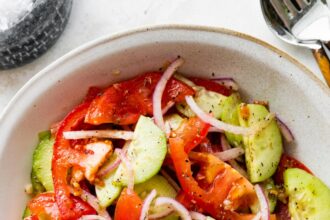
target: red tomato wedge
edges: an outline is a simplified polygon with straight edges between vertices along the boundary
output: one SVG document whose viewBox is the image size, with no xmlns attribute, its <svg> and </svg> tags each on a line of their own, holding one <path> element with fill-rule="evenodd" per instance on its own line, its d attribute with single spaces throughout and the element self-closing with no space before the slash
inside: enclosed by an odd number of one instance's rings
<svg viewBox="0 0 330 220">
<path fill-rule="evenodd" d="M 185 144 L 185 152 L 188 153 L 198 145 L 204 140 L 207 134 L 210 127 L 210 125 L 204 122 L 195 116 L 194 118 L 189 119 L 185 119 L 185 122 L 181 123 L 180 127 L 176 130 L 175 134 L 177 138 L 179 138 L 183 140 Z"/>
<path fill-rule="evenodd" d="M 126 125 L 136 123 L 140 115 L 152 115 L 153 111 L 152 106 L 152 98 L 154 90 L 163 73 L 159 72 L 153 72 L 151 73 L 146 73 L 130 80 L 115 84 L 106 89 L 104 93 L 98 97 L 94 99 L 86 115 L 85 122 L 87 123 L 96 125 L 106 123 L 113 123 L 121 125 Z M 170 101 L 180 102 L 183 101 L 185 96 L 194 94 L 194 90 L 190 87 L 182 82 L 172 78 L 168 82 L 162 98 L 162 105 L 165 106 Z"/>
<path fill-rule="evenodd" d="M 196 201 L 197 207 L 202 209 L 217 219 L 243 219 L 248 216 L 239 214 L 234 211 L 238 208 L 245 208 L 247 204 L 251 204 L 257 200 L 252 184 L 231 167 L 212 155 L 207 153 L 190 153 L 193 159 L 204 166 L 207 172 L 205 177 L 208 181 L 212 181 L 211 187 L 206 190 L 200 187 L 194 178 L 191 169 L 191 163 L 188 155 L 185 151 L 186 143 L 186 139 L 193 139 L 199 134 L 191 132 L 187 134 L 179 134 L 176 132 L 186 132 L 183 130 L 173 131 L 169 139 L 170 149 L 170 154 L 172 158 L 177 176 L 181 186 L 186 195 L 192 200 Z M 191 118 L 185 123 L 189 124 L 195 118 Z"/>
<path fill-rule="evenodd" d="M 90 102 L 95 98 L 98 96 L 100 96 L 103 92 L 103 90 L 102 89 L 98 87 L 93 87 L 93 86 L 89 88 L 86 96 L 85 97 L 84 102 Z"/>
<path fill-rule="evenodd" d="M 277 170 L 275 174 L 274 179 L 276 184 L 283 184 L 283 174 L 286 169 L 291 168 L 298 168 L 302 169 L 311 174 L 313 174 L 305 165 L 296 159 L 292 157 L 285 154 L 282 154 L 282 156 Z"/>
<path fill-rule="evenodd" d="M 47 193 L 42 193 L 35 197 L 28 203 L 28 207 L 31 213 L 32 217 L 32 219 L 39 219 L 40 216 L 43 220 L 44 219 L 58 220 L 60 215 L 59 214 L 59 210 L 57 204 L 55 200 L 55 194 L 51 192 L 45 192 Z M 84 215 L 96 214 L 96 211 L 86 203 L 79 198 L 75 197 L 71 197 L 73 204 L 72 211 L 76 214 L 69 219 L 77 219 Z"/>
<path fill-rule="evenodd" d="M 121 194 L 116 205 L 115 214 L 114 220 L 139 220 L 142 208 L 142 204 L 143 202 L 139 196 L 133 191 L 129 191 L 126 187 L 121 193 Z"/>
<path fill-rule="evenodd" d="M 188 78 L 197 85 L 200 86 L 204 87 L 208 90 L 219 93 L 225 96 L 229 96 L 232 94 L 232 90 L 231 90 L 224 86 L 216 82 L 212 81 L 208 79 L 199 78 L 195 77 Z"/>
<path fill-rule="evenodd" d="M 72 148 L 71 147 L 71 142 L 63 137 L 63 132 L 73 130 L 81 125 L 85 117 L 87 111 L 90 104 L 87 102 L 80 105 L 71 111 L 65 118 L 61 123 L 61 124 L 56 135 L 54 146 L 52 162 L 52 174 L 54 185 L 54 189 L 56 202 L 58 206 L 60 214 L 60 218 L 63 220 L 70 219 L 74 219 L 77 215 L 74 209 L 74 202 L 70 194 L 70 188 L 67 179 L 69 169 L 75 165 L 79 164 L 80 159 L 81 161 L 82 154 Z"/>
<path fill-rule="evenodd" d="M 197 207 L 197 205 L 192 202 L 192 201 L 186 194 L 183 190 L 180 190 L 177 195 L 176 198 L 176 200 L 182 204 L 185 208 L 191 211 L 196 211 L 201 213 L 205 212 L 202 209 Z"/>
</svg>

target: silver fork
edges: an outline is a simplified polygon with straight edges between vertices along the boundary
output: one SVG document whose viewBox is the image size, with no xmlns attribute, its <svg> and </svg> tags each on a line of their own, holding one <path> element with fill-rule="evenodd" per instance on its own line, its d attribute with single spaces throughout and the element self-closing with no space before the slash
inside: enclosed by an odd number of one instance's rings
<svg viewBox="0 0 330 220">
<path fill-rule="evenodd" d="M 270 0 L 271 3 L 275 10 L 282 20 L 287 28 L 289 29 L 293 27 L 312 7 L 318 1 L 312 1 L 308 3 L 303 0 L 298 0 L 296 1 L 300 8 L 301 8 L 301 12 L 297 7 L 292 1 L 288 0 L 278 1 L 280 0 Z"/>
<path fill-rule="evenodd" d="M 326 42 L 330 41 L 330 12 L 326 0 L 260 0 L 263 13 L 268 25 L 275 34 L 283 40 L 291 44 L 306 47 L 312 49 L 315 57 L 325 78 L 328 85 L 330 86 L 330 52 L 326 44 Z M 324 18 L 328 19 L 328 25 L 320 25 L 315 22 L 324 21 Z"/>
</svg>

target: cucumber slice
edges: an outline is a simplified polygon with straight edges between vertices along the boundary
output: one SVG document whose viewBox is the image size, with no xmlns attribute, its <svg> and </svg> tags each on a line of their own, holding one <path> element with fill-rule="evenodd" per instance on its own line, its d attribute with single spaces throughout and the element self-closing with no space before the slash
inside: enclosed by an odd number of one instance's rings
<svg viewBox="0 0 330 220">
<path fill-rule="evenodd" d="M 149 179 L 156 174 L 157 174 L 160 169 L 165 158 L 167 152 L 166 137 L 164 132 L 155 125 L 152 119 L 144 116 L 140 116 L 135 129 L 132 141 L 128 148 L 127 153 L 127 158 L 131 161 L 134 172 L 134 179 L 135 184 L 144 182 Z M 127 174 L 125 166 L 122 163 L 118 168 L 115 175 L 115 180 L 117 184 L 122 186 L 126 186 L 128 181 Z"/>
<path fill-rule="evenodd" d="M 289 201 L 288 205 L 290 214 L 292 219 L 297 220 L 321 220 L 330 219 L 330 189 L 319 179 L 303 170 L 296 168 L 288 168 L 284 173 L 284 183 L 285 189 L 289 197 Z"/>
<path fill-rule="evenodd" d="M 116 170 L 115 170 L 109 174 L 103 179 L 104 185 L 95 187 L 96 195 L 99 201 L 100 206 L 105 207 L 107 207 L 111 205 L 115 199 L 119 196 L 122 189 L 122 187 L 114 184 L 115 180 L 115 176 Z M 113 163 L 117 158 L 117 154 L 115 153 L 111 155 L 111 156 L 107 163 Z"/>
<path fill-rule="evenodd" d="M 177 193 L 175 190 L 162 175 L 156 175 L 152 177 L 152 178 L 145 182 L 140 184 L 137 184 L 134 188 L 134 189 L 143 200 L 154 188 L 157 192 L 157 196 L 162 196 L 174 198 L 176 197 Z"/>
<path fill-rule="evenodd" d="M 222 111 L 220 117 L 220 118 L 223 122 L 228 123 L 234 125 L 239 125 L 239 121 L 238 114 L 239 104 L 241 103 L 241 99 L 239 93 L 234 93 L 230 95 L 230 96 L 223 100 L 222 105 Z M 225 134 L 229 143 L 234 146 L 242 146 L 243 144 L 243 138 L 241 135 L 237 135 L 227 132 L 225 132 Z"/>
<path fill-rule="evenodd" d="M 127 150 L 127 156 L 132 164 L 135 176 L 135 184 L 141 183 L 149 179 L 157 173 L 160 169 L 167 152 L 166 139 L 164 132 L 157 127 L 150 118 L 142 116 L 141 115 L 135 129 L 133 139 Z M 127 185 L 127 177 L 125 165 L 120 164 L 118 168 L 103 179 L 104 182 L 104 186 L 96 186 L 96 194 L 101 206 L 106 207 L 112 204 L 112 203 L 120 194 L 122 187 Z M 113 153 L 108 163 L 114 161 L 117 155 Z"/>
<path fill-rule="evenodd" d="M 210 113 L 212 113 L 214 117 L 219 118 L 220 118 L 222 110 L 222 103 L 227 97 L 215 92 L 206 90 L 204 87 L 196 86 L 194 88 L 196 92 L 194 99 L 198 106 L 204 111 Z M 196 115 L 195 114 L 190 108 L 185 101 L 176 105 L 177 110 L 184 115 L 188 117 L 193 117 Z"/>
<path fill-rule="evenodd" d="M 275 119 L 274 119 L 268 124 L 269 125 L 257 134 L 253 136 L 247 136 L 243 137 L 243 140 L 245 148 L 245 156 L 247 169 L 250 181 L 254 183 L 263 181 L 271 177 L 275 173 L 283 151 L 281 134 Z M 267 109 L 264 106 L 256 104 L 247 104 L 248 112 L 249 113 L 247 118 L 244 117 L 239 110 L 239 119 L 241 126 L 249 127 L 254 125 L 265 119 L 269 113 Z"/>
<path fill-rule="evenodd" d="M 163 176 L 157 175 L 147 181 L 143 183 L 136 185 L 134 189 L 142 199 L 146 199 L 145 198 L 154 188 L 157 192 L 157 197 L 162 196 L 162 197 L 166 197 L 175 198 L 177 194 L 175 190 L 168 182 Z M 156 213 L 160 212 L 164 210 L 164 207 L 160 206 L 154 207 L 152 204 L 149 213 Z M 172 214 L 164 218 L 161 219 L 163 220 L 178 220 L 179 218 L 176 214 Z"/>
<path fill-rule="evenodd" d="M 26 219 L 25 218 L 30 216 L 31 214 L 31 213 L 28 207 L 27 206 L 24 210 L 22 217 L 22 219 Z"/>
<path fill-rule="evenodd" d="M 164 117 L 165 124 L 165 128 L 168 124 L 168 127 L 172 130 L 176 130 L 180 126 L 183 121 L 183 118 L 177 114 L 171 114 Z"/>
<path fill-rule="evenodd" d="M 33 169 L 32 168 L 31 177 L 31 181 L 33 190 L 33 194 L 36 195 L 45 191 L 45 188 L 44 187 L 36 175 Z"/>
<path fill-rule="evenodd" d="M 53 148 L 54 140 L 52 139 L 49 131 L 45 131 L 47 132 L 41 132 L 39 135 L 39 143 L 35 150 L 34 151 L 33 155 L 32 172 L 42 184 L 46 190 L 47 191 L 53 191 L 53 184 L 51 168 L 51 164 L 53 152 Z M 32 180 L 32 184 L 33 182 L 35 180 Z"/>
</svg>

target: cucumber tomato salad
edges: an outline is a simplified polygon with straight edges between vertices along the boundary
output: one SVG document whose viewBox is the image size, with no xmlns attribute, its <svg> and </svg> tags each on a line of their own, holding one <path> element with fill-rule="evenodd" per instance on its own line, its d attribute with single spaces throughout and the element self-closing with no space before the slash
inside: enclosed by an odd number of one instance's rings
<svg viewBox="0 0 330 220">
<path fill-rule="evenodd" d="M 230 220 L 248 220 L 291 219 L 326 220 L 330 219 L 330 189 L 300 162 L 283 152 L 283 145 L 294 140 L 292 133 L 270 110 L 267 101 L 256 101 L 247 104 L 242 100 L 238 91 L 238 86 L 232 78 L 207 79 L 184 77 L 176 72 L 185 61 L 179 57 L 168 65 L 165 71 L 147 72 L 129 80 L 113 84 L 106 88 L 91 87 L 84 100 L 60 121 L 51 125 L 49 130 L 39 133 L 39 143 L 34 152 L 30 184 L 26 186 L 26 192 L 32 195 L 22 216 L 26 220 L 41 220 L 46 219 L 75 220 L 144 220 L 148 219 L 185 220 L 209 220 L 213 219 Z"/>
</svg>

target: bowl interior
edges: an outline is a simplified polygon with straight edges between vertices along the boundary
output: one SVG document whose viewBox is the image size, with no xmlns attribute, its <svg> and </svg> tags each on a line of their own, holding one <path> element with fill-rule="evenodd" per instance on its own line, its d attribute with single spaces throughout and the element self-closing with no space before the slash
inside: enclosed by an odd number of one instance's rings
<svg viewBox="0 0 330 220">
<path fill-rule="evenodd" d="M 318 176 L 328 185 L 330 185 L 330 173 L 327 167 L 327 161 L 330 156 L 330 143 L 328 139 L 330 132 L 330 93 L 315 80 L 308 71 L 286 55 L 271 48 L 263 43 L 246 36 L 228 31 L 203 28 L 199 27 L 158 27 L 105 38 L 94 42 L 75 51 L 57 61 L 40 73 L 21 90 L 11 102 L 0 119 L 0 130 L 1 134 L 0 147 L 0 175 L 1 179 L 0 186 L 0 216 L 5 215 L 7 219 L 18 219 L 25 205 L 27 198 L 24 194 L 24 186 L 29 183 L 32 155 L 33 150 L 37 142 L 37 132 L 48 129 L 52 123 L 58 121 L 80 101 L 90 86 L 105 86 L 134 76 L 145 71 L 158 70 L 167 61 L 179 55 L 187 61 L 179 71 L 186 75 L 213 78 L 223 76 L 232 76 L 239 84 L 246 103 L 253 100 L 269 100 L 272 111 L 277 113 L 283 121 L 287 123 L 294 133 L 296 140 L 292 145 L 285 144 L 286 151 L 300 159 Z"/>
</svg>

